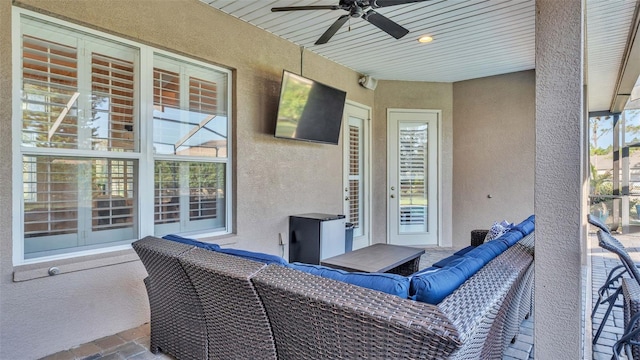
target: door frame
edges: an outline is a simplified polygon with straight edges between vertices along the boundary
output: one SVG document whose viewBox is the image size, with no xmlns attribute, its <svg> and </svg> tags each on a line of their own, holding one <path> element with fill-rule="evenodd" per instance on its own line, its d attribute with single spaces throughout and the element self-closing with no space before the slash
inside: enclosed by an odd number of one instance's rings
<svg viewBox="0 0 640 360">
<path fill-rule="evenodd" d="M 442 230 L 443 222 L 442 212 L 443 208 L 442 199 L 442 129 L 443 125 L 442 116 L 442 110 L 438 109 L 418 109 L 396 108 L 387 108 L 386 119 L 387 126 L 386 129 L 386 149 L 387 153 L 386 160 L 386 188 L 385 192 L 386 216 L 386 243 L 390 244 L 391 234 L 391 211 L 389 202 L 390 196 L 390 165 L 391 161 L 390 157 L 391 151 L 390 130 L 391 124 L 389 115 L 393 112 L 418 113 L 431 113 L 437 115 L 437 147 L 436 162 L 437 174 L 436 179 L 437 193 L 436 198 L 438 203 L 437 208 L 437 217 L 436 221 L 437 227 L 437 237 L 436 246 L 443 246 Z"/>
<path fill-rule="evenodd" d="M 358 244 L 354 235 L 354 250 L 361 246 L 366 246 L 371 245 L 372 239 L 372 222 L 371 203 L 372 199 L 371 188 L 372 163 L 371 148 L 371 130 L 372 108 L 368 106 L 347 99 L 345 109 L 343 116 L 343 127 L 342 131 L 343 135 L 343 172 L 342 189 L 348 186 L 349 166 L 346 156 L 349 152 L 349 143 L 348 139 L 349 133 L 348 115 L 347 106 L 352 106 L 365 111 L 369 115 L 364 119 L 363 128 L 363 148 L 364 152 L 363 167 L 364 172 L 363 177 L 364 184 L 363 191 L 363 219 L 365 224 L 363 228 L 364 236 L 366 240 L 366 244 Z M 346 210 L 346 201 L 342 195 L 343 203 L 343 210 Z"/>
</svg>

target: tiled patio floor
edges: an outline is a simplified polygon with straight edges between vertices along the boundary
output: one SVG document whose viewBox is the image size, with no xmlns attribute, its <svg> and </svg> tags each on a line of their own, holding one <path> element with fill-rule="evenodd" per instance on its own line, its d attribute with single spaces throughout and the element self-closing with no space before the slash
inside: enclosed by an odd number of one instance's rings
<svg viewBox="0 0 640 360">
<path fill-rule="evenodd" d="M 149 324 L 142 326 L 100 339 L 45 357 L 46 360 L 57 360 L 88 359 L 92 360 L 123 359 L 141 360 L 152 359 L 173 359 L 173 357 L 162 354 L 153 355 L 149 350 Z M 604 281 L 609 270 L 620 264 L 617 256 L 598 247 L 596 233 L 591 233 L 588 239 L 592 249 L 590 253 L 591 258 L 592 290 L 593 301 L 597 301 L 597 289 Z M 604 330 L 599 340 L 593 347 L 593 360 L 611 359 L 612 353 L 612 345 L 621 337 L 623 330 L 623 320 L 622 309 L 614 308 L 605 325 Z M 533 359 L 533 331 L 534 325 L 533 316 L 523 322 L 516 342 L 510 345 L 504 354 L 503 360 L 524 360 Z M 626 235 L 614 234 L 627 248 L 631 256 L 635 261 L 640 263 L 640 233 Z M 457 251 L 457 249 L 439 249 L 427 249 L 427 253 L 420 259 L 423 268 Z M 605 306 L 600 306 L 593 320 L 594 334 L 606 310 Z"/>
</svg>

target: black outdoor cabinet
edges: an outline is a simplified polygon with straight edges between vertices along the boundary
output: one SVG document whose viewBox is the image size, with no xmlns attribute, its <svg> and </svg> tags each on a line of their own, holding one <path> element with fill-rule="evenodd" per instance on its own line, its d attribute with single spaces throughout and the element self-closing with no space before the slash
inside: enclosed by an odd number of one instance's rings
<svg viewBox="0 0 640 360">
<path fill-rule="evenodd" d="M 303 214 L 290 216 L 289 225 L 289 262 L 299 262 L 311 264 L 320 264 L 321 260 L 338 255 L 343 254 L 345 250 L 345 224 L 346 220 L 344 215 L 338 215 L 315 213 Z"/>
</svg>

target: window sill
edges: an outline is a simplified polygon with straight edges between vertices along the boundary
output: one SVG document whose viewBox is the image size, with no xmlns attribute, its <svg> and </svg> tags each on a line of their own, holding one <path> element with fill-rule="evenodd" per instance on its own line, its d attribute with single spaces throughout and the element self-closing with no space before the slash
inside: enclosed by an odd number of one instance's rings
<svg viewBox="0 0 640 360">
<path fill-rule="evenodd" d="M 128 249 L 92 255 L 82 256 L 23 265 L 15 266 L 13 274 L 13 282 L 21 282 L 36 279 L 62 275 L 68 273 L 92 269 L 138 261 L 139 257 L 132 248 Z M 236 243 L 235 234 L 228 234 L 226 235 L 200 238 L 199 240 L 203 241 L 212 242 L 224 246 L 232 245 Z M 51 275 L 49 271 L 54 267 L 59 270 L 55 275 Z"/>
<path fill-rule="evenodd" d="M 128 249 L 107 253 L 43 262 L 35 264 L 22 265 L 14 267 L 13 278 L 13 282 L 19 282 L 48 277 L 57 276 L 68 273 L 109 266 L 131 262 L 135 261 L 139 261 L 139 258 L 133 249 Z M 49 272 L 54 267 L 58 269 L 57 274 L 51 276 Z"/>
</svg>

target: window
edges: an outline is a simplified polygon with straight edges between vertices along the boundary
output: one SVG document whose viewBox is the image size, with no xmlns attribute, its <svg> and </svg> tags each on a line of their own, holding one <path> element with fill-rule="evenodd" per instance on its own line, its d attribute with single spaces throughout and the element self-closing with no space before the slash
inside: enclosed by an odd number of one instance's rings
<svg viewBox="0 0 640 360">
<path fill-rule="evenodd" d="M 225 201 L 225 187 L 227 148 L 227 109 L 224 94 L 217 89 L 226 89 L 226 74 L 213 72 L 205 68 L 171 59 L 163 56 L 156 56 L 154 60 L 153 78 L 154 80 L 153 93 L 153 142 L 155 158 L 155 180 L 154 222 L 156 233 L 172 233 L 224 227 Z"/>
<path fill-rule="evenodd" d="M 148 235 L 162 236 L 168 233 L 229 233 L 229 158 L 228 154 L 230 91 L 229 71 L 157 50 L 147 46 L 116 38 L 39 16 L 33 18 L 30 12 L 20 11 L 19 53 L 16 68 L 20 111 L 14 116 L 14 125 L 20 128 L 21 137 L 14 142 L 22 161 L 14 178 L 22 181 L 15 186 L 24 196 L 15 200 L 23 211 L 16 233 L 15 263 L 68 256 L 72 253 L 98 252 L 110 247 L 125 245 L 138 238 Z"/>
</svg>

